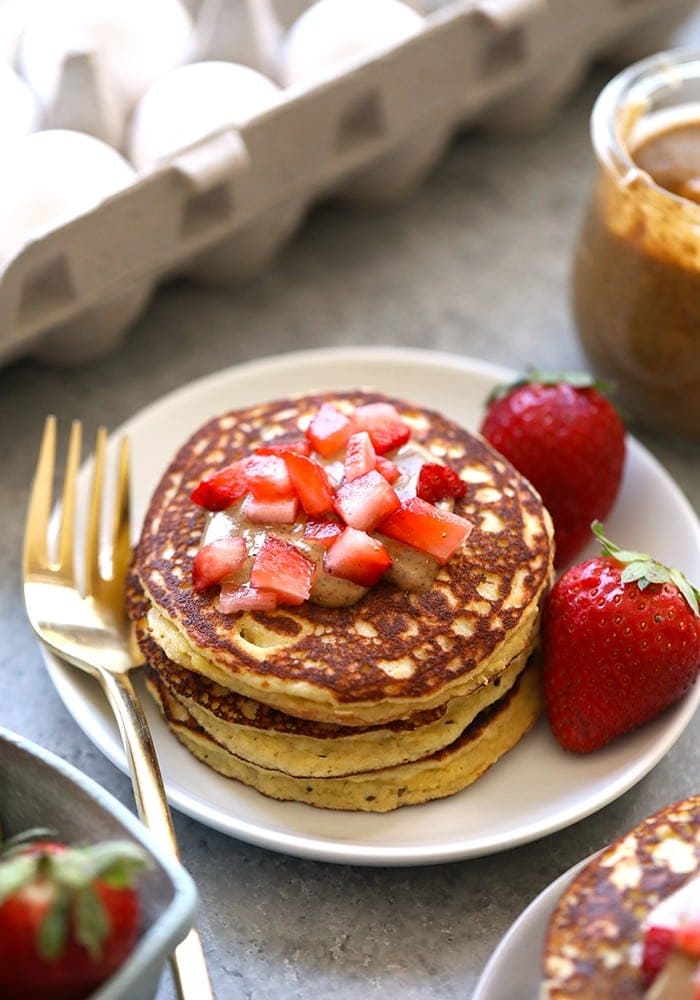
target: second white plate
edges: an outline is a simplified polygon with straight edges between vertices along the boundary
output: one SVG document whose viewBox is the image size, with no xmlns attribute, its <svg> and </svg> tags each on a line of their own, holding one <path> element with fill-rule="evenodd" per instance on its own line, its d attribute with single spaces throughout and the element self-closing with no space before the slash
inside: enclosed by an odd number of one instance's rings
<svg viewBox="0 0 700 1000">
<path fill-rule="evenodd" d="M 576 822 L 615 799 L 642 778 L 672 746 L 690 720 L 700 699 L 700 684 L 689 696 L 655 721 L 596 754 L 580 758 L 561 751 L 543 720 L 518 746 L 472 786 L 451 798 L 382 815 L 326 811 L 299 804 L 273 801 L 247 787 L 219 776 L 195 760 L 171 735 L 148 697 L 144 696 L 171 804 L 194 818 L 245 841 L 290 854 L 341 863 L 388 865 L 426 864 L 483 855 L 532 840 Z M 231 409 L 300 392 L 369 386 L 439 410 L 471 430 L 478 428 L 487 392 L 496 384 L 513 378 L 510 371 L 459 356 L 405 349 L 364 347 L 299 352 L 235 367 L 186 386 L 141 411 L 113 434 L 112 443 L 125 433 L 132 439 L 134 528 L 136 535 L 152 492 L 175 451 L 206 418 Z M 605 528 L 621 546 L 640 548 L 685 571 L 692 581 L 700 581 L 700 523 L 678 487 L 651 455 L 631 438 L 622 491 Z M 116 727 L 96 682 L 48 657 L 50 675 L 67 708 L 90 739 L 123 771 L 127 766 Z"/>
</svg>

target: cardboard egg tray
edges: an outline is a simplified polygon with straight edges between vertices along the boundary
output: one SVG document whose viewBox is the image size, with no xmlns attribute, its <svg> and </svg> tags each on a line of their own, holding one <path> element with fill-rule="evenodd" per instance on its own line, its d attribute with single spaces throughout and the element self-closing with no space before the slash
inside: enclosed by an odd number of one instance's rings
<svg viewBox="0 0 700 1000">
<path fill-rule="evenodd" d="M 83 362 L 110 351 L 146 306 L 158 283 L 175 274 L 226 284 L 260 274 L 302 223 L 311 204 L 333 195 L 361 205 L 386 205 L 409 194 L 420 183 L 458 130 L 470 127 L 510 130 L 540 127 L 557 110 L 594 59 L 606 55 L 626 62 L 664 47 L 676 27 L 696 5 L 688 0 L 458 0 L 447 3 L 428 0 L 411 4 L 425 14 L 425 27 L 409 40 L 346 65 L 343 71 L 312 87 L 286 89 L 277 105 L 238 130 L 223 129 L 137 177 L 132 185 L 85 213 L 25 244 L 0 275 L 0 364 L 24 355 L 62 364 Z M 197 58 L 221 58 L 214 45 L 225 35 L 225 24 L 241 14 L 229 0 L 204 0 L 197 26 Z M 238 20 L 234 37 L 249 41 L 248 50 L 228 56 L 269 71 L 252 24 L 247 37 Z M 306 5 L 302 0 L 277 0 L 275 29 L 282 33 Z"/>
</svg>

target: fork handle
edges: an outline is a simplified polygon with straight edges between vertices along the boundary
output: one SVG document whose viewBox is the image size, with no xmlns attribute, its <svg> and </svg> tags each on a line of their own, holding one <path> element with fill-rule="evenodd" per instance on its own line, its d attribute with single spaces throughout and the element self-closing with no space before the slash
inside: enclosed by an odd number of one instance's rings
<svg viewBox="0 0 700 1000">
<path fill-rule="evenodd" d="M 179 854 L 174 828 L 158 761 L 149 726 L 141 703 L 135 692 L 129 673 L 111 673 L 100 671 L 100 680 L 115 716 L 127 757 L 138 813 L 144 823 L 158 841 L 178 858 Z M 171 959 L 173 973 L 179 997 L 183 1000 L 214 1000 L 202 945 L 197 931 L 193 928 L 176 949 Z"/>
</svg>

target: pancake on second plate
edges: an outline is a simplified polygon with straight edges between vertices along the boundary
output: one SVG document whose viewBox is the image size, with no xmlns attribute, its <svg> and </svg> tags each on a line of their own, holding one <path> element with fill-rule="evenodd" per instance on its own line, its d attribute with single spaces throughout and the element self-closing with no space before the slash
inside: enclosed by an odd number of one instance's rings
<svg viewBox="0 0 700 1000">
<path fill-rule="evenodd" d="M 535 490 L 502 457 L 481 440 L 440 415 L 375 393 L 357 391 L 290 398 L 230 413 L 206 423 L 178 452 L 154 494 L 135 555 L 135 567 L 149 604 L 147 626 L 151 637 L 171 661 L 235 692 L 299 718 L 346 726 L 369 726 L 406 718 L 466 696 L 492 681 L 531 646 L 538 629 L 540 605 L 552 578 L 552 524 Z M 440 568 L 430 588 L 423 592 L 408 592 L 381 581 L 351 607 L 323 607 L 310 603 L 268 611 L 221 613 L 212 597 L 195 593 L 191 585 L 193 563 L 207 524 L 207 514 L 189 499 L 200 480 L 243 457 L 262 444 L 302 436 L 314 414 L 329 400 L 340 408 L 390 401 L 411 429 L 414 442 L 437 462 L 447 462 L 467 485 L 466 495 L 454 501 L 454 512 L 475 523 L 467 543 Z"/>
<path fill-rule="evenodd" d="M 642 971 L 642 958 L 645 927 L 661 903 L 693 882 L 700 896 L 700 883 L 695 882 L 700 874 L 700 795 L 696 795 L 668 807 L 647 818 L 627 834 L 608 846 L 577 874 L 562 896 L 550 921 L 544 946 L 542 1000 L 637 1000 L 652 996 L 681 1000 L 685 995 L 675 985 L 665 994 L 661 978 L 647 994 Z"/>
</svg>

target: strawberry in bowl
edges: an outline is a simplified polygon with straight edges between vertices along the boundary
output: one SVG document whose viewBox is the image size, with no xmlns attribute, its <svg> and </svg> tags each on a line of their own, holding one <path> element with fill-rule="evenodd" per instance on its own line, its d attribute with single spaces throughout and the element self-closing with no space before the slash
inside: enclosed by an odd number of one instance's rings
<svg viewBox="0 0 700 1000">
<path fill-rule="evenodd" d="M 147 863 L 145 852 L 131 841 L 113 841 L 72 848 L 44 834 L 40 840 L 17 836 L 0 848 L 0 995 L 6 1000 L 81 1000 L 110 978 L 131 954 L 140 933 L 141 907 L 134 874 Z"/>
</svg>

